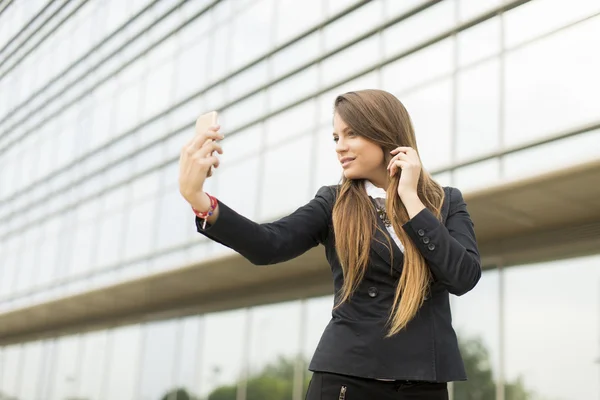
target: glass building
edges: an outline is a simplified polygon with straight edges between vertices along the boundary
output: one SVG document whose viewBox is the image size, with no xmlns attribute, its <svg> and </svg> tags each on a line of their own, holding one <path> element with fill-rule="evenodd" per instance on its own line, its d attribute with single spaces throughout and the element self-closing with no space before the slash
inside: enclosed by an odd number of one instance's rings
<svg viewBox="0 0 600 400">
<path fill-rule="evenodd" d="M 203 400 L 302 400 L 310 373 L 305 369 L 333 307 L 331 277 L 321 249 L 315 249 L 290 262 L 272 267 L 254 267 L 235 253 L 198 235 L 191 210 L 177 191 L 178 158 L 181 147 L 193 136 L 194 119 L 204 111 L 219 110 L 224 134 L 222 164 L 205 188 L 239 212 L 256 221 L 271 221 L 306 203 L 322 185 L 338 183 L 341 174 L 331 138 L 332 104 L 336 94 L 350 90 L 380 87 L 400 97 L 413 118 L 423 163 L 440 183 L 461 188 L 475 222 L 486 271 L 475 290 L 451 302 L 470 381 L 451 385 L 452 399 L 544 400 L 590 400 L 600 398 L 600 25 L 600 2 L 593 0 L 212 0 L 0 0 L 0 400 Z"/>
</svg>

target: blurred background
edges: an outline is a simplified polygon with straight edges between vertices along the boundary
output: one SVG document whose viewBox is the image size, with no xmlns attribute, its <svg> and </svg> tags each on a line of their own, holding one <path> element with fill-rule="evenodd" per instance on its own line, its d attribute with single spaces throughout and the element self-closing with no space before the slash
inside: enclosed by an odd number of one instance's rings
<svg viewBox="0 0 600 400">
<path fill-rule="evenodd" d="M 461 188 L 475 223 L 486 272 L 473 292 L 452 300 L 454 320 L 470 380 L 450 385 L 451 399 L 516 400 L 600 400 L 600 0 L 371 0 L 0 0 L 0 400 L 301 400 L 311 375 L 306 366 L 330 317 L 333 299 L 330 270 L 319 247 L 282 266 L 254 267 L 238 255 L 196 233 L 193 214 L 177 190 L 179 149 L 192 137 L 194 120 L 203 112 L 218 109 L 224 138 L 222 163 L 205 189 L 239 212 L 255 221 L 271 221 L 292 211 L 312 198 L 320 186 L 337 183 L 341 175 L 331 135 L 332 105 L 337 93 L 377 87 L 399 96 L 413 118 L 424 167 L 441 183 Z"/>
</svg>

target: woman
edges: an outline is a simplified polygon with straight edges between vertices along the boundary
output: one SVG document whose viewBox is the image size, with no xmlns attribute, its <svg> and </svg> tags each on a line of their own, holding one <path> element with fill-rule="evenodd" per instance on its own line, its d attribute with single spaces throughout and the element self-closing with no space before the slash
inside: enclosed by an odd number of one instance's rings
<svg viewBox="0 0 600 400">
<path fill-rule="evenodd" d="M 462 295 L 474 287 L 481 277 L 480 259 L 472 223 L 460 191 L 450 187 L 443 188 L 422 170 L 410 117 L 401 102 L 391 94 L 378 90 L 364 90 L 340 95 L 334 102 L 333 137 L 338 158 L 344 171 L 341 185 L 320 188 L 314 199 L 288 216 L 272 223 L 257 224 L 241 216 L 202 190 L 209 167 L 219 165 L 213 150 L 221 154 L 219 126 L 201 133 L 183 148 L 181 155 L 180 190 L 197 215 L 196 223 L 200 233 L 233 249 L 257 265 L 272 264 L 289 260 L 320 244 L 324 246 L 333 274 L 335 297 L 331 320 L 323 334 L 309 367 L 313 374 L 307 395 L 307 400 L 320 399 L 448 399 L 447 382 L 467 379 L 451 320 L 449 294 Z"/>
</svg>

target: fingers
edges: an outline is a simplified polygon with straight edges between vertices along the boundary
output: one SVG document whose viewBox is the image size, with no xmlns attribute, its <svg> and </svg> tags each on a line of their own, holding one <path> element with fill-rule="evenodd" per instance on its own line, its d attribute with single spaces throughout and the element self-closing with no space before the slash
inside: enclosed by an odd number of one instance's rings
<svg viewBox="0 0 600 400">
<path fill-rule="evenodd" d="M 404 147 L 400 146 L 402 147 L 398 147 L 390 152 L 390 153 L 394 155 L 400 152 L 408 153 L 415 152 L 417 152 L 411 147 Z"/>
<path fill-rule="evenodd" d="M 398 154 L 392 158 L 388 164 L 387 168 L 389 171 L 391 167 L 395 162 L 397 160 L 410 161 L 410 157 L 406 154 L 404 153 L 400 153 Z"/>
<path fill-rule="evenodd" d="M 395 176 L 398 171 L 408 167 L 411 165 L 408 161 L 396 160 L 395 161 L 390 167 L 388 170 L 390 174 L 391 177 Z"/>
<path fill-rule="evenodd" d="M 219 126 L 217 125 L 210 128 L 203 133 L 198 134 L 191 139 L 182 149 L 182 153 L 186 152 L 189 156 L 193 154 L 199 149 L 209 140 L 221 140 L 225 137 L 218 131 Z"/>
</svg>

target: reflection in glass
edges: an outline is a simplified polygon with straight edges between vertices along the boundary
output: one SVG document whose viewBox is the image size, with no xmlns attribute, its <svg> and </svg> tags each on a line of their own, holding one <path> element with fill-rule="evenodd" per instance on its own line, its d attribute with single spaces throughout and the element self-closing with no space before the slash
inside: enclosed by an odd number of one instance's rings
<svg viewBox="0 0 600 400">
<path fill-rule="evenodd" d="M 219 187 L 218 191 L 220 199 L 237 212 L 250 219 L 254 219 L 256 215 L 256 205 L 258 193 L 258 180 L 260 175 L 259 168 L 259 158 L 254 156 L 228 165 L 222 165 L 217 173 L 219 174 L 222 181 L 227 183 Z"/>
<path fill-rule="evenodd" d="M 158 399 L 173 387 L 175 371 L 175 366 L 181 357 L 178 346 L 179 325 L 177 320 L 167 320 L 148 324 L 143 326 L 144 334 L 143 346 L 141 350 L 141 358 L 140 362 L 142 367 L 141 371 L 139 387 L 137 393 L 140 398 L 149 400 Z"/>
<path fill-rule="evenodd" d="M 598 108 L 597 95 L 600 91 L 600 81 L 597 77 L 597 73 L 600 69 L 600 53 L 588 49 L 600 48 L 600 17 L 596 17 L 563 31 L 509 53 L 506 58 L 505 102 L 506 122 L 506 145 L 513 145 L 537 139 L 585 124 L 598 121 Z"/>
<path fill-rule="evenodd" d="M 231 69 L 235 70 L 262 55 L 268 51 L 271 45 L 272 29 L 271 25 L 273 22 L 274 0 L 255 0 L 251 6 L 236 17 L 233 21 L 234 26 L 231 44 Z"/>
<path fill-rule="evenodd" d="M 88 400 L 101 400 L 100 396 L 102 388 L 107 372 L 110 367 L 107 362 L 109 350 L 108 347 L 108 332 L 106 331 L 87 333 L 82 337 L 81 350 L 81 366 L 79 382 L 77 386 L 77 397 Z"/>
<path fill-rule="evenodd" d="M 141 330 L 139 325 L 134 325 L 115 329 L 110 332 L 108 357 L 107 361 L 110 366 L 104 388 L 103 393 L 99 398 L 103 399 L 126 400 L 134 398 L 136 393 L 136 379 L 138 375 L 138 369 L 140 366 Z"/>
<path fill-rule="evenodd" d="M 265 156 L 265 168 L 263 189 L 261 193 L 261 204 L 260 219 L 279 217 L 286 213 L 291 209 L 295 209 L 313 197 L 314 193 L 309 194 L 309 183 L 311 158 L 306 155 L 311 153 L 312 135 L 306 134 L 300 138 L 268 152 Z M 277 196 L 270 195 L 277 192 Z M 281 190 L 283 186 L 286 190 Z"/>
<path fill-rule="evenodd" d="M 383 35 L 384 45 L 384 53 L 386 57 L 392 57 L 413 47 L 431 38 L 452 28 L 455 23 L 454 14 L 455 0 L 447 0 L 438 3 L 415 15 L 392 26 L 384 31 Z"/>
<path fill-rule="evenodd" d="M 500 76 L 499 72 L 500 64 L 498 58 L 469 69 L 460 71 L 457 80 L 457 120 L 456 155 L 459 159 L 471 158 L 486 153 L 498 150 L 499 142 L 499 131 Z"/>
<path fill-rule="evenodd" d="M 378 36 L 374 35 L 353 45 L 346 49 L 326 59 L 322 65 L 321 77 L 322 81 L 331 84 L 341 81 L 345 78 L 374 65 L 380 60 L 380 45 Z"/>
<path fill-rule="evenodd" d="M 323 13 L 324 0 L 306 0 L 302 2 L 294 0 L 278 0 L 277 5 L 276 34 L 276 45 L 281 44 L 314 26 L 322 19 Z"/>
<path fill-rule="evenodd" d="M 500 365 L 499 360 L 499 313 L 499 274 L 497 269 L 484 272 L 480 281 L 472 291 L 460 297 L 451 296 L 453 324 L 458 336 L 468 378 L 467 382 L 455 382 L 454 387 L 454 393 L 455 399 L 472 399 L 475 392 L 480 399 L 495 399 L 496 381 Z"/>
<path fill-rule="evenodd" d="M 512 10 L 506 12 L 504 19 L 505 23 L 505 45 L 510 48 L 526 41 L 558 29 L 569 24 L 593 15 L 600 10 L 600 3 L 592 0 L 587 0 L 569 3 L 559 0 L 544 0 L 538 1 L 528 2 Z M 535 23 L 531 23 L 532 19 L 535 19 Z M 537 18 L 542 15 L 544 18 Z"/>
<path fill-rule="evenodd" d="M 505 306 L 506 380 L 519 381 L 533 394 L 546 398 L 558 398 L 568 400 L 593 399 L 598 397 L 600 387 L 598 379 L 599 367 L 595 362 L 600 353 L 599 342 L 600 332 L 598 322 L 600 307 L 598 295 L 600 288 L 600 256 L 580 258 L 505 269 Z M 506 400 L 520 399 L 507 391 Z"/>
<path fill-rule="evenodd" d="M 401 93 L 408 89 L 417 87 L 434 79 L 445 75 L 449 75 L 452 71 L 454 45 L 454 41 L 447 39 L 386 65 L 382 67 L 382 77 L 383 87 L 386 90 L 396 94 Z"/>
<path fill-rule="evenodd" d="M 25 384 L 21 384 L 17 398 L 25 400 L 38 398 L 36 393 L 39 389 L 39 382 L 42 369 L 42 363 L 44 355 L 44 347 L 42 346 L 42 342 L 31 342 L 23 346 L 23 362 L 20 373 L 21 375 L 21 380 Z M 0 360 L 0 371 L 2 368 Z M 0 387 L 0 392 L 2 394 L 2 388 Z M 0 394 L 0 399 L 3 396 Z"/>
<path fill-rule="evenodd" d="M 246 310 L 235 310 L 233 311 L 211 314 L 204 317 L 205 332 L 202 342 L 202 360 L 200 376 L 200 396 L 206 396 L 219 386 L 235 384 L 239 379 L 244 352 L 244 345 L 246 341 Z"/>
<path fill-rule="evenodd" d="M 0 393 L 1 393 L 10 398 L 16 396 L 19 386 L 18 378 L 21 366 L 21 359 L 22 349 L 20 345 L 11 345 L 2 349 L 2 372 L 0 375 Z"/>
<path fill-rule="evenodd" d="M 68 336 L 57 340 L 55 345 L 54 362 L 52 366 L 51 380 L 52 384 L 52 390 L 48 400 L 62 400 L 74 396 L 80 380 L 80 360 L 79 355 L 81 346 L 80 345 L 80 336 Z"/>
<path fill-rule="evenodd" d="M 452 80 L 446 79 L 400 97 L 411 117 L 414 127 L 421 159 L 425 168 L 432 170 L 449 164 L 451 160 L 451 138 L 452 116 Z"/>
<path fill-rule="evenodd" d="M 599 141 L 600 130 L 595 130 L 567 138 L 506 155 L 504 158 L 503 171 L 504 177 L 511 179 L 521 179 L 542 173 L 572 166 L 589 161 L 597 161 L 600 153 L 600 139 Z"/>
</svg>

